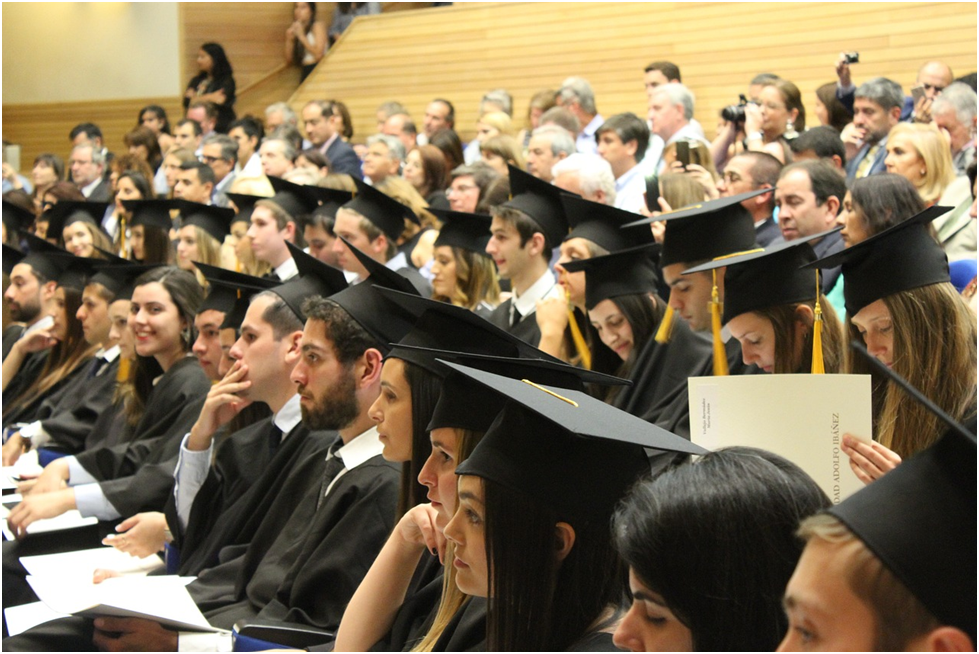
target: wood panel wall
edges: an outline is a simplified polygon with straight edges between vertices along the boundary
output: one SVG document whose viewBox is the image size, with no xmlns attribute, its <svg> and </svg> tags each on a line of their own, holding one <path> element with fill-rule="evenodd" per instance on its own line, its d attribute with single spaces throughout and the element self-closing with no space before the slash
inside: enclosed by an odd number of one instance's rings
<svg viewBox="0 0 979 654">
<path fill-rule="evenodd" d="M 680 65 L 684 81 L 697 95 L 696 116 L 712 136 L 720 107 L 735 102 L 755 73 L 774 72 L 798 84 L 811 114 L 815 88 L 835 79 L 834 63 L 840 51 L 860 50 L 862 63 L 852 68 L 857 81 L 885 74 L 910 89 L 920 65 L 931 57 L 947 62 L 958 75 L 976 70 L 976 8 L 974 3 L 653 3 L 479 3 L 360 18 L 344 36 L 343 45 L 332 52 L 291 100 L 298 109 L 311 98 L 343 99 L 354 117 L 355 141 L 375 132 L 375 109 L 381 102 L 394 99 L 406 105 L 419 122 L 427 103 L 435 96 L 449 97 L 457 107 L 457 128 L 465 140 L 473 136 L 479 98 L 488 90 L 503 86 L 514 96 L 516 125 L 522 128 L 529 99 L 538 89 L 557 89 L 565 77 L 578 74 L 593 83 L 600 112 L 606 117 L 626 110 L 645 116 L 642 70 L 650 61 L 666 59 Z"/>
<path fill-rule="evenodd" d="M 464 139 L 473 138 L 478 100 L 487 90 L 503 86 L 514 95 L 517 127 L 521 127 L 530 96 L 542 88 L 556 89 L 567 75 L 580 75 L 592 81 L 600 110 L 606 117 L 622 111 L 646 112 L 641 70 L 652 60 L 668 59 L 681 66 L 684 80 L 697 96 L 696 116 L 711 135 L 719 108 L 734 101 L 754 74 L 770 70 L 796 82 L 811 113 L 814 88 L 834 79 L 833 64 L 840 50 L 860 50 L 862 62 L 853 68 L 857 81 L 884 74 L 910 88 L 920 64 L 933 57 L 949 63 L 957 75 L 976 70 L 977 15 L 974 3 L 741 3 L 476 3 L 426 9 L 429 3 L 383 3 L 383 15 L 359 18 L 304 85 L 294 92 L 298 78 L 293 68 L 265 77 L 281 65 L 284 32 L 291 18 L 291 3 L 185 3 L 181 4 L 183 81 L 193 76 L 198 46 L 209 39 L 223 43 L 230 54 L 239 90 L 255 84 L 238 99 L 237 112 L 260 114 L 267 103 L 287 99 L 298 109 L 311 98 L 343 99 L 354 115 L 355 141 L 361 141 L 376 130 L 374 111 L 380 103 L 395 98 L 406 105 L 419 122 L 429 99 L 442 95 L 452 100 L 457 106 L 457 126 Z M 122 150 L 122 135 L 135 125 L 138 108 L 151 103 L 162 104 L 172 116 L 180 116 L 180 97 L 41 105 L 3 105 L 3 138 L 22 144 L 24 168 L 41 152 L 68 153 L 68 132 L 75 123 L 89 120 L 101 124 L 110 150 Z M 328 20 L 333 3 L 323 3 L 319 12 Z"/>
</svg>

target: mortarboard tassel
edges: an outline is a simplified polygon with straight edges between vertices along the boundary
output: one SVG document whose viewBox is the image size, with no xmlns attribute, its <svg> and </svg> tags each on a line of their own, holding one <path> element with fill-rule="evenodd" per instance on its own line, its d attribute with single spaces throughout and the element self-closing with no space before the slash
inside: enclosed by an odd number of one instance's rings
<svg viewBox="0 0 979 654">
<path fill-rule="evenodd" d="M 127 244 L 126 225 L 126 219 L 124 214 L 120 216 L 120 227 L 121 247 L 120 256 L 126 259 L 130 258 L 129 257 Z"/>
<path fill-rule="evenodd" d="M 713 372 L 714 376 L 726 376 L 729 374 L 727 358 L 727 354 L 721 339 L 721 321 L 722 307 L 719 298 L 719 294 L 716 277 L 717 273 L 716 268 L 712 272 L 712 279 L 713 283 L 711 300 L 710 304 L 711 322 L 713 338 L 713 347 L 714 359 Z"/>
<path fill-rule="evenodd" d="M 570 289 L 566 289 L 566 297 L 568 301 L 567 309 L 569 324 L 574 344 L 581 361 L 583 367 L 588 370 L 591 370 L 591 353 L 587 343 L 578 325 L 574 313 L 574 309 L 570 301 Z"/>
<path fill-rule="evenodd" d="M 657 343 L 668 343 L 671 339 L 675 315 L 673 307 L 668 304 L 667 305 L 665 312 L 654 338 Z"/>
<path fill-rule="evenodd" d="M 119 361 L 116 378 L 117 383 L 126 383 L 129 379 L 130 373 L 131 361 L 124 357 L 120 356 Z"/>
<path fill-rule="evenodd" d="M 820 294 L 819 271 L 817 268 L 816 273 L 816 301 L 814 309 L 813 343 L 811 374 L 825 374 L 821 336 L 823 321 L 820 303 Z"/>
</svg>

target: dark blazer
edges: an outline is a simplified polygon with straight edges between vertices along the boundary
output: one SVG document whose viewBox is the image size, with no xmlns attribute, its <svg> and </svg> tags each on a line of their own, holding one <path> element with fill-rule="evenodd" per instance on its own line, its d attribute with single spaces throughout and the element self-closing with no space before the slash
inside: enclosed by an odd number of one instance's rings
<svg viewBox="0 0 979 654">
<path fill-rule="evenodd" d="M 361 163 L 359 158 L 350 145 L 338 138 L 336 138 L 326 151 L 325 154 L 330 164 L 331 170 L 335 173 L 342 173 L 350 175 L 358 179 L 362 179 Z"/>
<path fill-rule="evenodd" d="M 846 169 L 846 178 L 848 187 L 854 181 L 858 167 L 868 154 L 871 148 L 871 144 L 865 144 L 851 161 L 847 162 Z M 868 172 L 868 176 L 886 172 L 885 160 L 887 155 L 886 144 L 887 139 L 886 137 L 880 141 L 880 147 Z"/>
<path fill-rule="evenodd" d="M 93 189 L 91 194 L 88 196 L 87 201 L 94 202 L 111 202 L 111 191 L 109 186 L 104 179 Z"/>
<path fill-rule="evenodd" d="M 772 218 L 768 218 L 761 226 L 756 229 L 756 242 L 763 247 L 767 247 L 772 241 L 781 236 L 781 232 L 777 224 Z"/>
</svg>

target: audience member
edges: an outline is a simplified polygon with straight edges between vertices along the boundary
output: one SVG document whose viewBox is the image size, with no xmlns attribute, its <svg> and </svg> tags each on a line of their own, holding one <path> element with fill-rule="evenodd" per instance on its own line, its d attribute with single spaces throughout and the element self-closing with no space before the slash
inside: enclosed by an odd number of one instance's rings
<svg viewBox="0 0 979 654">
<path fill-rule="evenodd" d="M 95 145 L 89 143 L 75 146 L 72 150 L 69 166 L 71 173 L 71 179 L 87 199 L 94 202 L 104 202 L 110 200 L 111 190 L 102 177 L 106 166 L 103 154 Z"/>
<path fill-rule="evenodd" d="M 328 45 L 327 40 L 327 29 L 325 23 L 317 18 L 317 8 L 315 2 L 294 2 L 293 15 L 294 22 L 287 28 L 285 36 L 285 63 L 299 66 L 301 71 L 300 83 L 304 81 L 322 58 Z"/>
<path fill-rule="evenodd" d="M 784 163 L 791 162 L 791 153 L 787 144 L 805 130 L 806 116 L 799 89 L 791 81 L 779 79 L 763 87 L 759 95 L 759 103 L 746 105 L 745 110 L 745 124 L 747 149 L 768 152 Z"/>
<path fill-rule="evenodd" d="M 539 122 L 539 126 L 554 125 L 560 126 L 574 136 L 579 133 L 581 126 L 579 121 L 571 111 L 564 107 L 558 106 L 554 106 L 543 113 Z"/>
<path fill-rule="evenodd" d="M 782 163 L 772 155 L 762 152 L 745 152 L 731 158 L 717 187 L 720 197 L 728 197 L 764 188 L 772 189 L 772 193 L 766 193 L 748 198 L 740 203 L 751 215 L 756 229 L 756 242 L 765 248 L 782 234 L 773 217 L 776 204 L 775 189 L 782 167 Z"/>
<path fill-rule="evenodd" d="M 418 134 L 416 125 L 409 115 L 405 113 L 396 113 L 387 118 L 380 133 L 398 138 L 403 143 L 406 153 L 416 146 Z"/>
<path fill-rule="evenodd" d="M 829 125 L 821 125 L 807 130 L 789 143 L 793 160 L 798 161 L 817 159 L 824 160 L 836 167 L 841 174 L 845 176 L 846 156 L 846 151 L 839 132 Z"/>
<path fill-rule="evenodd" d="M 215 184 L 215 174 L 212 168 L 205 163 L 198 161 L 192 161 L 181 165 L 176 175 L 176 182 L 174 188 L 174 198 L 202 204 L 210 204 Z"/>
<path fill-rule="evenodd" d="M 836 96 L 836 82 L 830 82 L 817 88 L 815 95 L 814 113 L 821 126 L 829 126 L 841 133 L 844 129 L 853 119 L 853 113 L 845 107 Z"/>
<path fill-rule="evenodd" d="M 303 127 L 312 147 L 325 155 L 329 162 L 333 172 L 348 174 L 357 178 L 361 178 L 360 162 L 356 154 L 350 146 L 341 138 L 338 127 L 340 122 L 333 110 L 333 103 L 329 101 L 314 100 L 306 104 L 302 109 Z"/>
<path fill-rule="evenodd" d="M 225 135 L 221 134 L 211 136 L 203 141 L 201 159 L 214 173 L 214 186 L 208 202 L 223 208 L 228 206 L 228 198 L 226 194 L 234 180 L 236 176 L 235 170 L 238 160 L 238 146 L 235 140 Z"/>
<path fill-rule="evenodd" d="M 595 131 L 598 142 L 598 154 L 610 163 L 616 179 L 616 193 L 614 207 L 638 214 L 645 203 L 645 195 L 646 189 L 645 178 L 639 164 L 647 150 L 649 130 L 645 123 L 632 113 L 613 115 Z"/>
<path fill-rule="evenodd" d="M 244 177 L 252 177 L 262 175 L 261 159 L 258 150 L 264 136 L 264 128 L 259 120 L 249 115 L 235 121 L 230 125 L 228 134 L 238 145 L 237 155 L 238 165 L 235 170 Z"/>
<path fill-rule="evenodd" d="M 217 123 L 219 116 L 217 105 L 213 102 L 196 99 L 192 101 L 186 112 L 186 118 L 196 121 L 200 125 L 203 139 L 216 132 Z"/>
<path fill-rule="evenodd" d="M 657 61 L 651 63 L 645 67 L 643 80 L 647 95 L 647 101 L 650 100 L 653 93 L 659 86 L 671 83 L 682 83 L 680 68 L 674 63 L 667 61 Z"/>
<path fill-rule="evenodd" d="M 281 125 L 288 124 L 298 128 L 298 117 L 289 105 L 284 102 L 277 102 L 265 108 L 265 129 L 266 133 L 270 132 Z"/>
<path fill-rule="evenodd" d="M 616 198 L 616 189 L 615 178 L 610 164 L 600 156 L 580 153 L 575 153 L 556 162 L 551 169 L 554 185 L 563 190 L 580 196 L 585 199 L 596 203 L 614 206 Z"/>
<path fill-rule="evenodd" d="M 523 170 L 526 166 L 520 145 L 514 137 L 504 134 L 501 134 L 484 139 L 481 143 L 481 159 L 501 175 L 508 176 L 509 172 L 508 166 L 513 166 Z"/>
<path fill-rule="evenodd" d="M 901 120 L 901 112 L 904 101 L 903 91 L 900 85 L 886 78 L 878 77 L 867 81 L 855 90 L 853 106 L 854 119 L 852 124 L 854 128 L 850 134 L 843 137 L 844 143 L 855 148 L 857 152 L 851 157 L 848 152 L 847 174 L 847 182 L 851 183 L 856 179 L 879 173 L 885 170 L 884 160 L 887 155 L 887 140 L 889 132 Z"/>
<path fill-rule="evenodd" d="M 140 110 L 137 122 L 137 127 L 141 126 L 150 129 L 157 138 L 160 152 L 167 152 L 174 144 L 171 132 L 171 128 L 168 116 L 164 108 L 158 105 L 148 105 Z"/>
<path fill-rule="evenodd" d="M 555 164 L 576 152 L 574 137 L 572 133 L 565 129 L 556 125 L 542 125 L 534 130 L 531 136 L 527 154 L 527 171 L 534 176 L 546 182 L 552 181 L 552 169 Z"/>
<path fill-rule="evenodd" d="M 338 40 L 340 36 L 349 26 L 354 19 L 358 16 L 372 15 L 381 13 L 381 3 L 377 2 L 349 2 L 347 3 L 337 3 L 334 10 L 328 33 L 329 43 L 331 46 Z"/>
<path fill-rule="evenodd" d="M 431 139 L 435 133 L 442 129 L 454 129 L 455 121 L 455 109 L 450 101 L 440 98 L 436 98 L 426 106 L 425 114 L 423 118 L 423 134 L 419 136 L 419 143 L 423 140 L 425 144 L 431 144 Z"/>
<path fill-rule="evenodd" d="M 500 177 L 498 173 L 482 161 L 474 164 L 459 166 L 451 171 L 449 187 L 445 191 L 451 210 L 460 213 L 477 213 L 477 208 L 485 199 L 491 184 Z"/>
<path fill-rule="evenodd" d="M 225 134 L 230 124 L 235 118 L 234 108 L 236 87 L 232 67 L 222 46 L 216 43 L 210 42 L 202 45 L 197 56 L 198 74 L 190 80 L 183 98 L 183 105 L 189 116 L 189 110 L 195 102 L 211 102 L 216 108 L 216 116 L 212 129 Z M 206 136 L 210 130 L 201 121 Z"/>
<path fill-rule="evenodd" d="M 570 77 L 565 79 L 556 96 L 556 105 L 570 111 L 578 121 L 580 125 L 576 140 L 576 150 L 585 153 L 597 153 L 597 143 L 596 132 L 604 121 L 597 108 L 594 91 L 588 81 L 579 77 Z"/>
<path fill-rule="evenodd" d="M 439 129 L 433 134 L 429 140 L 429 144 L 435 146 L 441 151 L 445 161 L 446 170 L 450 171 L 465 163 L 464 154 L 462 143 L 457 133 L 452 129 Z"/>
<path fill-rule="evenodd" d="M 550 109 L 556 106 L 556 102 L 555 98 L 556 92 L 550 89 L 545 89 L 535 93 L 531 98 L 528 107 L 526 126 L 517 134 L 517 139 L 523 149 L 527 149 L 533 133 L 540 125 L 541 116 Z"/>
<path fill-rule="evenodd" d="M 948 135 L 953 161 L 957 175 L 964 175 L 969 165 L 976 160 L 977 99 L 976 92 L 963 83 L 953 83 L 943 90 L 941 94 L 933 102 L 931 110 L 935 126 Z"/>
<path fill-rule="evenodd" d="M 163 158 L 156 135 L 148 128 L 143 127 L 139 127 L 124 135 L 124 142 L 128 149 L 129 154 L 136 156 L 147 163 L 150 167 L 154 176 L 159 169 Z"/>
<path fill-rule="evenodd" d="M 265 139 L 260 147 L 259 152 L 263 173 L 268 177 L 281 177 L 295 167 L 295 163 L 298 153 L 293 144 L 285 140 L 271 137 Z"/>
<path fill-rule="evenodd" d="M 412 185 L 431 207 L 445 209 L 449 207 L 445 192 L 448 176 L 444 158 L 440 150 L 434 145 L 422 145 L 413 149 L 407 154 L 402 174 L 404 178 Z"/>
<path fill-rule="evenodd" d="M 678 83 L 670 83 L 655 87 L 649 98 L 648 117 L 651 133 L 663 141 L 664 148 L 680 140 L 703 141 L 709 145 L 697 131 L 691 122 L 694 110 L 694 96 L 686 87 Z M 666 163 L 661 155 L 657 161 L 648 161 L 645 167 L 649 172 L 663 173 Z"/>
<path fill-rule="evenodd" d="M 181 148 L 189 150 L 199 156 L 200 147 L 203 133 L 200 124 L 195 120 L 185 118 L 177 123 L 174 130 L 174 137 L 175 147 Z"/>
<path fill-rule="evenodd" d="M 882 173 L 872 178 L 865 178 L 855 181 L 845 196 L 837 221 L 843 228 L 840 233 L 846 246 L 850 247 L 890 227 L 921 213 L 927 207 L 916 189 L 905 177 L 892 173 Z"/>
<path fill-rule="evenodd" d="M 401 141 L 395 137 L 382 134 L 378 134 L 367 138 L 368 149 L 361 166 L 364 176 L 376 185 L 387 177 L 399 175 L 402 163 L 405 157 L 405 149 Z"/>
</svg>

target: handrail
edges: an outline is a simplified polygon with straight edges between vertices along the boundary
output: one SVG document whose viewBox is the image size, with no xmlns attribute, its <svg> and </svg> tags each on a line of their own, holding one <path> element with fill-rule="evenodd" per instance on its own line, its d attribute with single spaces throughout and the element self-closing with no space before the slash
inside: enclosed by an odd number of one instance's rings
<svg viewBox="0 0 979 654">
<path fill-rule="evenodd" d="M 269 81 L 283 71 L 290 67 L 290 64 L 281 63 L 266 73 L 259 79 L 255 80 L 236 92 L 236 96 L 240 96 L 256 87 Z"/>
</svg>

